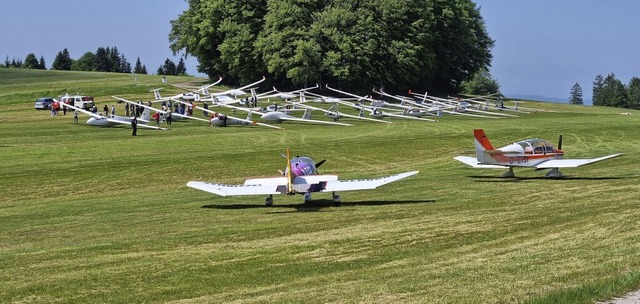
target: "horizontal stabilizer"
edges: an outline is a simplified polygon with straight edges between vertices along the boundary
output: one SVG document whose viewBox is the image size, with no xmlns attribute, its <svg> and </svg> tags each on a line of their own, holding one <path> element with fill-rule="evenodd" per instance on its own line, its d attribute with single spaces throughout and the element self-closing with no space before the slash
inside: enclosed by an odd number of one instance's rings
<svg viewBox="0 0 640 304">
<path fill-rule="evenodd" d="M 493 168 L 497 169 L 502 168 L 508 168 L 507 166 L 495 165 L 490 165 L 480 164 L 477 160 L 476 158 L 465 156 L 457 156 L 453 158 L 474 168 Z"/>
</svg>

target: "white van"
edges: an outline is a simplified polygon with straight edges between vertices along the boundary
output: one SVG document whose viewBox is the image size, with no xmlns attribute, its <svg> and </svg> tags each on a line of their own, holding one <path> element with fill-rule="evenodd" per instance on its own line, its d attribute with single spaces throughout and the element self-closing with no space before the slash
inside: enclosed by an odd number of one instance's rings
<svg viewBox="0 0 640 304">
<path fill-rule="evenodd" d="M 67 95 L 60 97 L 60 102 L 67 104 L 73 105 L 73 106 L 89 110 L 90 109 L 94 106 L 94 101 L 93 97 L 89 96 L 74 95 L 70 95 L 66 94 Z"/>
</svg>

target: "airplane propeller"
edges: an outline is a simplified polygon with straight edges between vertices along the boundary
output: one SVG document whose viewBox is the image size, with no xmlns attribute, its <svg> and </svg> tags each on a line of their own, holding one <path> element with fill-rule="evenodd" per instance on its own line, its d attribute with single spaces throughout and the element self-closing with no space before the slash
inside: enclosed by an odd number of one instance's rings
<svg viewBox="0 0 640 304">
<path fill-rule="evenodd" d="M 560 134 L 559 139 L 558 146 L 558 150 L 561 150 L 562 146 L 562 141 L 563 139 L 562 134 Z"/>
</svg>

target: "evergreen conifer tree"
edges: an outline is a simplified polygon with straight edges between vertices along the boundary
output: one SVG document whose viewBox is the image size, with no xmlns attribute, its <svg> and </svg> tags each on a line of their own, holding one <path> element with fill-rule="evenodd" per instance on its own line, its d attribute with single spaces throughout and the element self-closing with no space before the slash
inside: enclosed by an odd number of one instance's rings
<svg viewBox="0 0 640 304">
<path fill-rule="evenodd" d="M 581 86 L 577 83 L 575 83 L 571 89 L 570 94 L 570 99 L 569 103 L 571 104 L 578 105 L 582 105 L 583 103 L 583 94 Z"/>
</svg>

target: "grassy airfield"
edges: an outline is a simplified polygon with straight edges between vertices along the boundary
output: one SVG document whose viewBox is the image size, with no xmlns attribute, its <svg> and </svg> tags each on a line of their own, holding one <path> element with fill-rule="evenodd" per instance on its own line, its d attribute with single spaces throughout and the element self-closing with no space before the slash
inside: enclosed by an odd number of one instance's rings
<svg viewBox="0 0 640 304">
<path fill-rule="evenodd" d="M 392 125 L 356 121 L 352 127 L 283 124 L 285 131 L 254 127 L 211 128 L 199 122 L 176 122 L 167 132 L 139 129 L 139 137 L 132 137 L 130 128 L 102 128 L 72 124 L 72 115 L 51 117 L 48 111 L 33 110 L 34 98 L 79 92 L 96 97 L 98 108 L 115 103 L 111 95 L 147 100 L 153 96 L 147 90 L 161 85 L 160 76 L 0 69 L 0 256 L 0 302 L 123 302 L 290 302 L 295 303 L 336 302 L 453 303 L 488 302 L 589 302 L 604 300 L 640 288 L 640 241 L 639 224 L 640 164 L 638 132 L 640 111 L 531 102 L 521 105 L 549 110 L 516 118 L 484 119 L 445 116 L 436 123 L 397 121 Z M 420 174 L 373 191 L 342 192 L 343 206 L 334 208 L 329 194 L 314 194 L 315 203 L 303 205 L 301 196 L 274 196 L 274 207 L 263 207 L 263 196 L 219 197 L 184 186 L 190 180 L 242 183 L 246 177 L 271 176 L 286 165 L 280 154 L 288 147 L 296 154 L 327 160 L 320 171 L 347 179 L 375 177 L 420 169 Z M 626 156 L 562 172 L 568 176 L 561 180 L 543 178 L 545 171 L 516 170 L 516 179 L 500 179 L 503 170 L 474 170 L 452 159 L 459 154 L 472 155 L 474 128 L 484 128 L 495 147 L 532 136 L 556 142 L 560 132 L 564 135 L 563 149 L 569 158 L 588 158 L 623 152 Z M 170 83 L 194 80 L 188 77 L 167 77 Z M 167 86 L 163 94 L 179 91 Z"/>
</svg>

